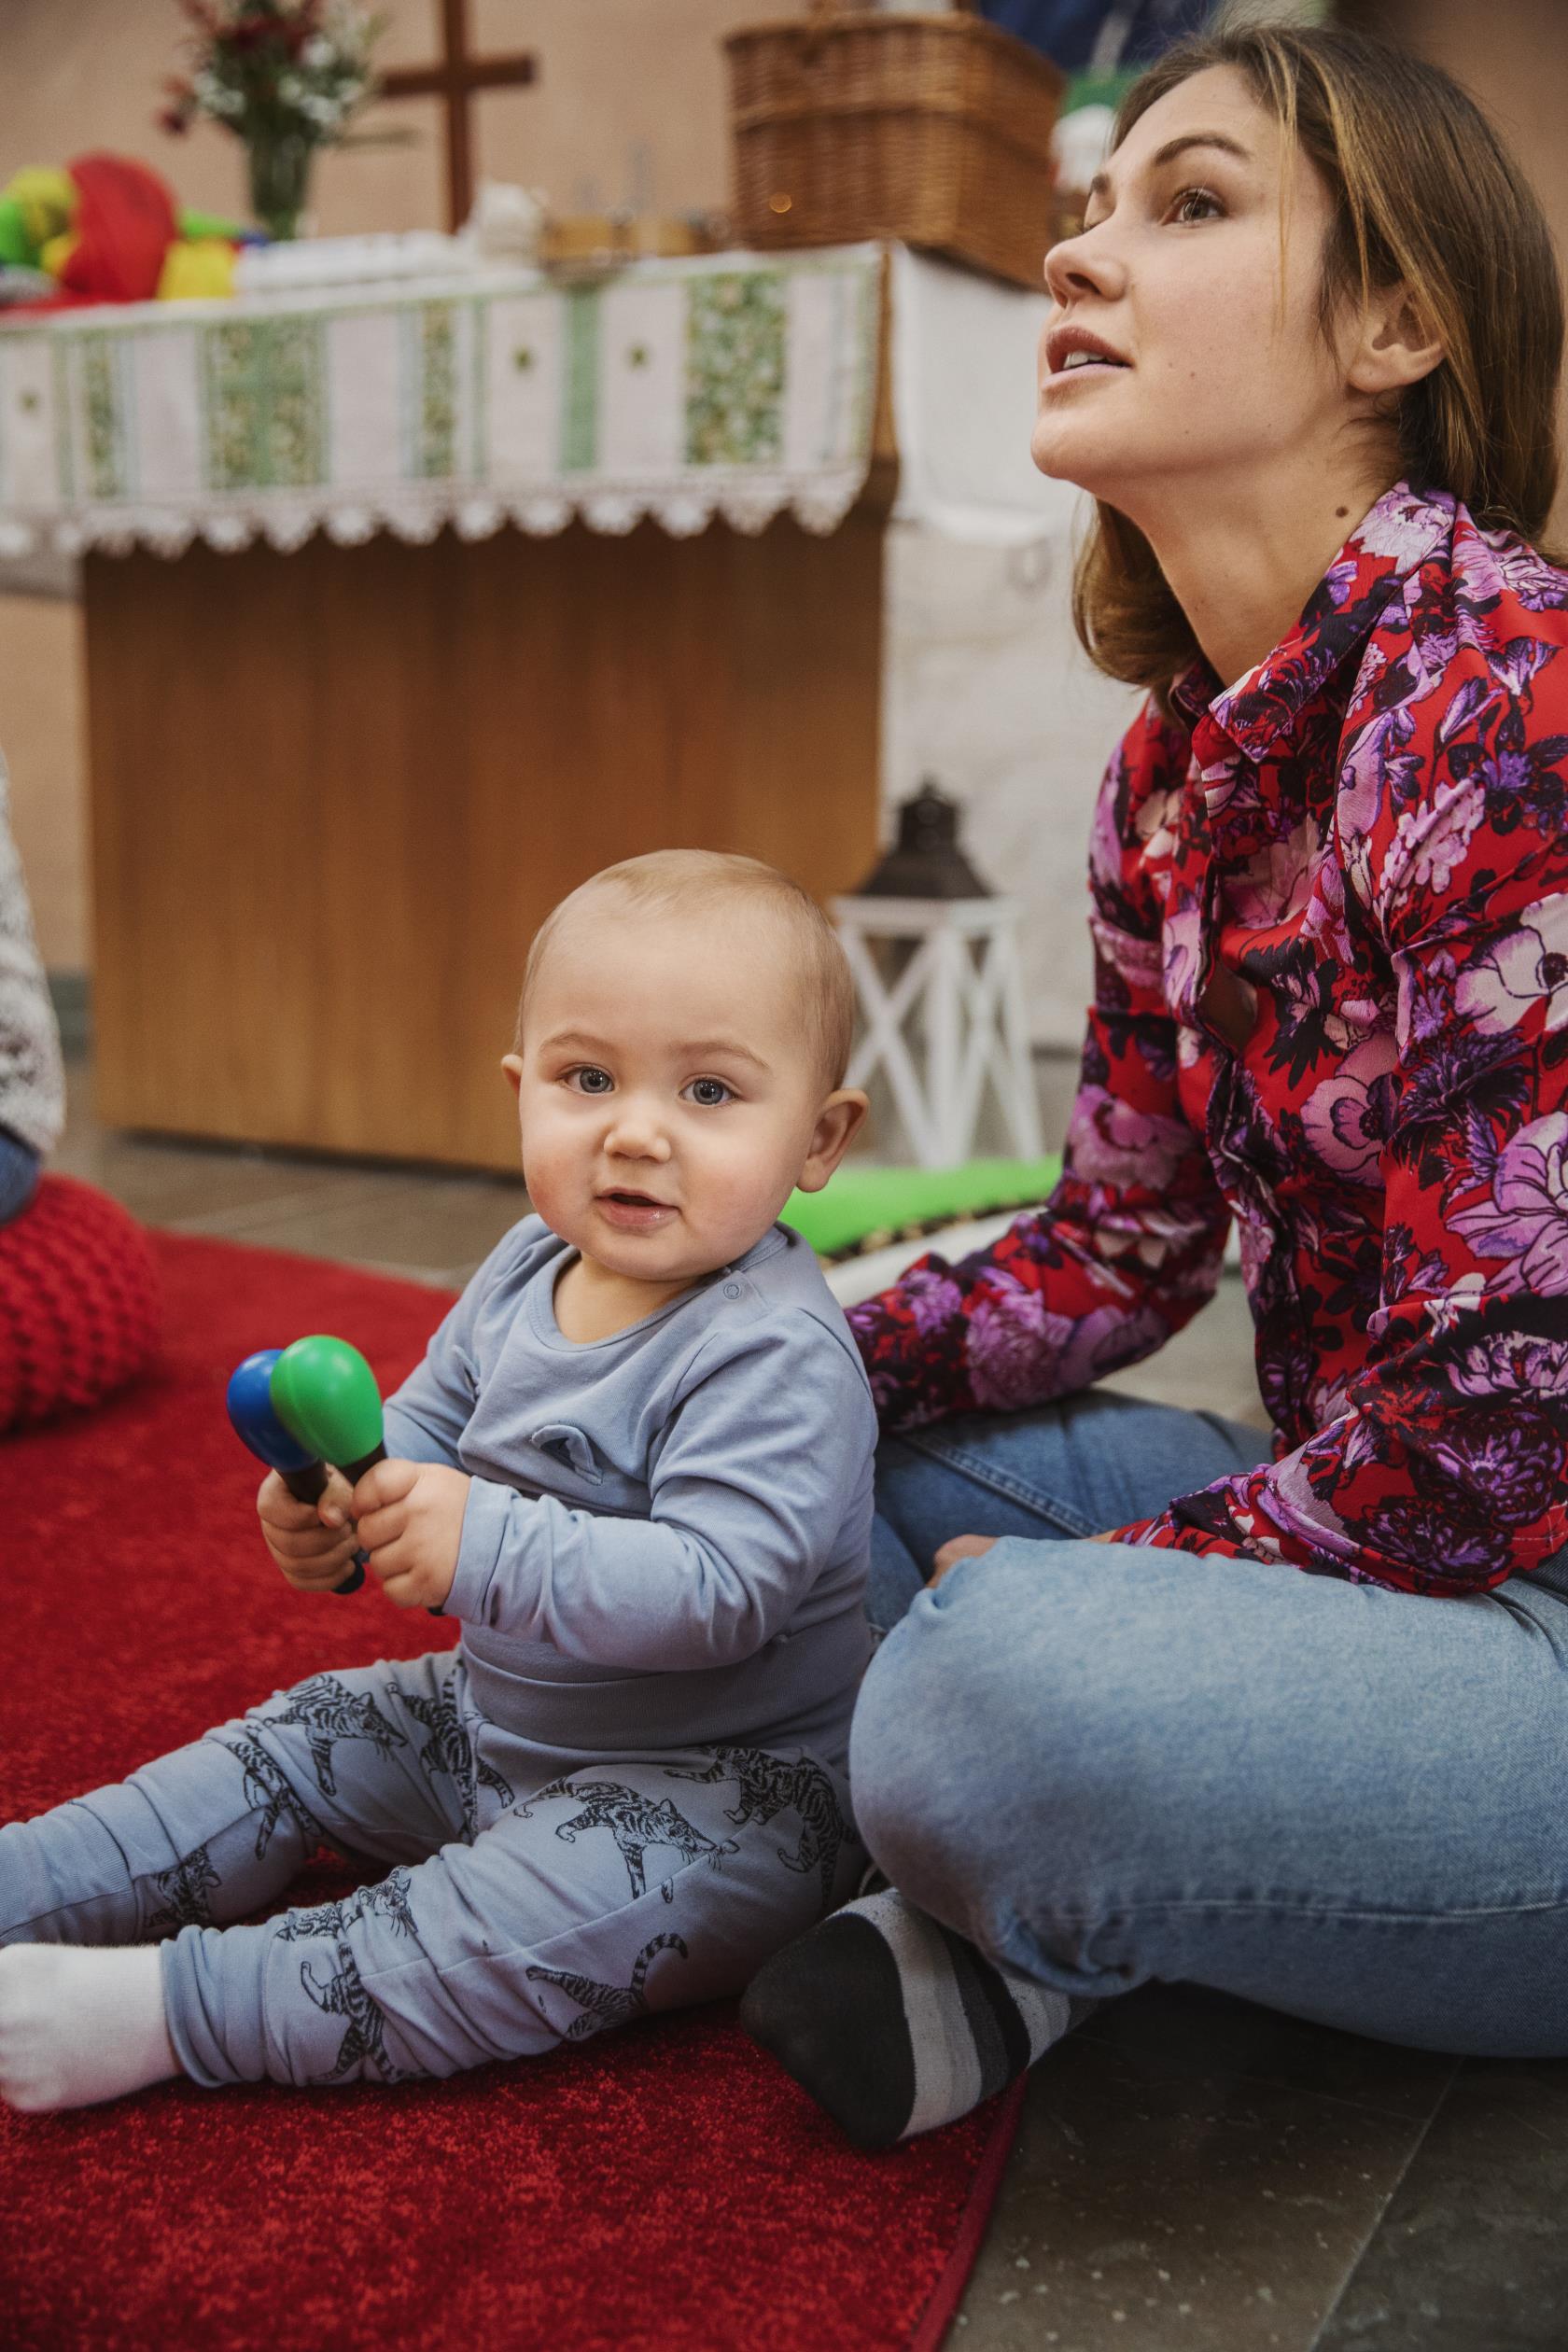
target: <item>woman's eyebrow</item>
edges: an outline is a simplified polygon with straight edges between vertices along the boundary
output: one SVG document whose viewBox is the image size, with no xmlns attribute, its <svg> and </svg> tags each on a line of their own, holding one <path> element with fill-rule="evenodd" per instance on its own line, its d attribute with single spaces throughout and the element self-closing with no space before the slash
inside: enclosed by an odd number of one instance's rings
<svg viewBox="0 0 1568 2352">
<path fill-rule="evenodd" d="M 1168 141 L 1155 152 L 1147 168 L 1151 174 L 1192 148 L 1203 147 L 1213 147 L 1247 162 L 1253 160 L 1250 151 L 1229 135 L 1219 132 L 1199 133 L 1182 135 Z M 1110 176 L 1101 170 L 1093 176 L 1086 193 L 1086 200 L 1104 196 L 1110 191 Z"/>
</svg>

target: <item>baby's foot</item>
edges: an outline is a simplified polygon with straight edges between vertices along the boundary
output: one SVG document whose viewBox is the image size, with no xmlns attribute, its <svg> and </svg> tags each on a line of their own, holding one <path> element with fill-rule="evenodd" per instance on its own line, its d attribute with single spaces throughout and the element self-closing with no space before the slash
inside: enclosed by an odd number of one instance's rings
<svg viewBox="0 0 1568 2352">
<path fill-rule="evenodd" d="M 0 1951 L 0 2099 L 20 2111 L 43 2112 L 112 2100 L 181 2072 L 168 2036 L 163 2007 L 160 1956 L 157 1946 L 83 1949 L 52 1945 L 16 1945 Z"/>
</svg>

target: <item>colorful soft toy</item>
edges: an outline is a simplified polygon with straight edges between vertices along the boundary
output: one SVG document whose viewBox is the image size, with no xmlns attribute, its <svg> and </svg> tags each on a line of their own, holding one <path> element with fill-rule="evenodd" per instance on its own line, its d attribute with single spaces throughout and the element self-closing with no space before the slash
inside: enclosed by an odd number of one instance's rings
<svg viewBox="0 0 1568 2352">
<path fill-rule="evenodd" d="M 62 170 L 34 167 L 19 172 L 0 192 L 0 267 L 45 273 L 59 290 L 43 301 L 77 303 L 225 297 L 232 292 L 235 248 L 253 234 L 211 215 L 178 211 L 167 184 L 147 167 L 129 158 L 94 153 L 77 159 Z"/>
</svg>

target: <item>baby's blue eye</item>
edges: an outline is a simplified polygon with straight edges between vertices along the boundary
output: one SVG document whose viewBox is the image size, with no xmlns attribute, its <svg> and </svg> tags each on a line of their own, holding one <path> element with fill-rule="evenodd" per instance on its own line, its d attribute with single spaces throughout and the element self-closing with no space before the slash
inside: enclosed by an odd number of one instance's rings
<svg viewBox="0 0 1568 2352">
<path fill-rule="evenodd" d="M 569 1079 L 579 1091 L 593 1095 L 601 1095 L 612 1089 L 613 1082 L 607 1071 L 595 1066 L 582 1066 L 569 1073 Z"/>
<path fill-rule="evenodd" d="M 712 1078 L 701 1078 L 692 1083 L 690 1090 L 693 1099 L 702 1107 L 719 1107 L 724 1102 L 733 1099 L 732 1091 L 724 1083 Z"/>
</svg>

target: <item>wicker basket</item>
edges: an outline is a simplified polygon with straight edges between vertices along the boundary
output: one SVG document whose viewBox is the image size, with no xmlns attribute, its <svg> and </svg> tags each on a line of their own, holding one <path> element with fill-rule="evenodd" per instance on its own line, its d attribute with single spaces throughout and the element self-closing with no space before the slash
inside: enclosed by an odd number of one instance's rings
<svg viewBox="0 0 1568 2352">
<path fill-rule="evenodd" d="M 963 9 L 945 14 L 883 13 L 812 0 L 808 18 L 746 28 L 728 36 L 734 133 L 734 225 L 738 241 L 756 247 L 793 247 L 887 237 L 935 250 L 1037 288 L 1052 217 L 1051 137 L 1065 80 L 1039 53 Z"/>
</svg>

